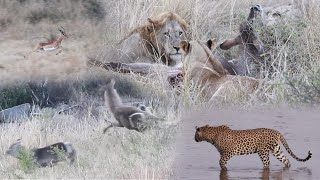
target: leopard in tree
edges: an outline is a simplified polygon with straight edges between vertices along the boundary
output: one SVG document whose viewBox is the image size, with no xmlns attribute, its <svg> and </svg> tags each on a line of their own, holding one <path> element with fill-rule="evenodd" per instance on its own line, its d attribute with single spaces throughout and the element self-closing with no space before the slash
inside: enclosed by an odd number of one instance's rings
<svg viewBox="0 0 320 180">
<path fill-rule="evenodd" d="M 246 155 L 250 154 L 257 153 L 262 161 L 265 168 L 269 168 L 270 163 L 269 156 L 269 151 L 280 161 L 286 166 L 284 167 L 290 167 L 290 163 L 288 158 L 284 155 L 280 148 L 280 144 L 281 142 L 290 155 L 298 161 L 304 162 L 310 159 L 312 155 L 311 151 L 308 152 L 308 156 L 304 159 L 300 159 L 292 152 L 287 143 L 287 142 L 281 133 L 275 130 L 271 129 L 263 128 L 244 130 L 233 130 L 225 125 L 215 127 L 207 125 L 202 127 L 196 127 L 195 138 L 196 142 L 206 141 L 212 144 L 216 147 L 220 154 L 220 159 L 219 163 L 222 170 L 227 170 L 226 166 L 227 162 L 232 156 L 237 155 Z"/>
</svg>

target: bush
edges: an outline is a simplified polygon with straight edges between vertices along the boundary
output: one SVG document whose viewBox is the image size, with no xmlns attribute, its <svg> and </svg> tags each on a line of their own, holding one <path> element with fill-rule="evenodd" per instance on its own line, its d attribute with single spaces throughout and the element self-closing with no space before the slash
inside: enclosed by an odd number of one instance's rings
<svg viewBox="0 0 320 180">
<path fill-rule="evenodd" d="M 24 150 L 22 151 L 21 151 L 18 157 L 20 166 L 21 166 L 22 170 L 26 173 L 30 173 L 34 171 L 36 167 L 34 156 L 33 152 L 32 151 Z"/>
<path fill-rule="evenodd" d="M 7 28 L 12 22 L 12 20 L 10 19 L 0 19 L 0 29 L 3 28 Z"/>
<path fill-rule="evenodd" d="M 315 72 L 311 73 L 307 77 L 293 78 L 288 78 L 287 81 L 290 87 L 291 87 L 289 96 L 292 101 L 297 102 L 308 103 L 315 104 L 319 104 L 320 102 L 320 69 Z"/>
<path fill-rule="evenodd" d="M 44 10 L 36 11 L 31 11 L 29 15 L 25 18 L 26 21 L 32 24 L 36 24 L 40 22 L 45 19 L 50 21 L 51 22 L 56 23 L 64 19 L 64 15 L 59 13 L 58 11 L 45 10 L 44 8 Z"/>
<path fill-rule="evenodd" d="M 28 85 L 26 84 L 19 84 L 15 86 L 9 86 L 2 89 L 0 89 L 0 108 L 3 109 L 9 108 L 11 107 L 25 103 L 32 103 L 32 94 L 30 89 Z"/>
<path fill-rule="evenodd" d="M 264 53 L 262 56 L 263 61 L 259 62 L 256 66 L 255 73 L 255 77 L 260 77 L 258 73 L 264 72 L 263 77 L 274 78 L 281 77 L 285 73 L 290 73 L 291 75 L 299 71 L 301 67 L 307 60 L 302 61 L 304 54 L 303 50 L 297 51 L 297 49 L 301 49 L 301 45 L 304 43 L 304 39 L 303 34 L 307 26 L 303 19 L 298 20 L 293 22 L 288 22 L 278 23 L 270 26 L 264 27 L 258 27 L 257 30 L 258 34 L 260 34 L 261 40 L 264 45 Z M 291 56 L 286 56 L 289 54 Z"/>
</svg>

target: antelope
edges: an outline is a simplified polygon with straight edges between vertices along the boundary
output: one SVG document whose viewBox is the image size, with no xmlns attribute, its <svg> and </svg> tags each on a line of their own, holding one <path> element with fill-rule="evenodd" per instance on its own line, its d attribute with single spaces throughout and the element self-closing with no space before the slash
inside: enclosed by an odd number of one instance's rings
<svg viewBox="0 0 320 180">
<path fill-rule="evenodd" d="M 270 47 L 274 46 L 278 40 L 271 36 L 270 35 L 271 31 L 267 29 L 280 28 L 276 26 L 285 23 L 289 21 L 294 21 L 298 19 L 302 15 L 300 10 L 291 4 L 283 5 L 277 5 L 273 7 L 269 6 L 264 8 L 258 4 L 251 7 L 250 12 L 248 16 L 246 21 L 242 22 L 239 27 L 239 35 L 232 39 L 226 40 L 220 45 L 220 49 L 227 50 L 235 46 L 239 47 L 238 57 L 232 60 L 226 60 L 221 57 L 217 57 L 221 62 L 224 67 L 228 70 L 230 74 L 235 75 L 246 75 L 259 77 L 259 71 L 263 70 L 267 70 L 268 74 L 271 72 L 275 71 L 273 66 L 269 55 Z M 229 66 L 225 66 L 226 63 Z M 284 40 L 287 41 L 288 39 Z"/>
<path fill-rule="evenodd" d="M 105 95 L 104 95 L 109 108 L 114 116 L 118 123 L 112 123 L 108 127 L 104 128 L 103 133 L 106 133 L 109 128 L 114 127 L 124 127 L 130 130 L 134 130 L 140 132 L 144 131 L 146 128 L 147 123 L 146 120 L 147 117 L 153 117 L 158 118 L 152 114 L 151 110 L 145 107 L 144 105 L 138 104 L 134 106 L 125 105 L 123 104 L 119 95 L 114 87 L 115 83 L 115 79 L 111 79 L 106 85 Z"/>
<path fill-rule="evenodd" d="M 239 28 L 240 34 L 236 38 L 227 40 L 220 44 L 220 48 L 224 50 L 228 50 L 232 47 L 239 45 L 239 56 L 237 59 L 226 62 L 218 57 L 224 67 L 228 70 L 230 74 L 235 75 L 251 75 L 250 68 L 251 64 L 256 61 L 260 60 L 263 53 L 263 44 L 259 38 L 259 34 L 255 30 L 256 27 L 260 27 L 264 26 L 263 17 L 263 10 L 261 5 L 258 4 L 250 8 L 250 12 L 248 17 L 246 21 L 241 23 Z M 223 64 L 228 62 L 228 68 Z"/>
<path fill-rule="evenodd" d="M 36 148 L 31 150 L 34 160 L 34 162 L 37 166 L 42 167 L 52 166 L 61 161 L 65 161 L 68 159 L 70 160 L 70 164 L 73 164 L 76 158 L 76 151 L 72 145 L 73 144 L 71 144 L 67 142 L 60 142 L 41 148 Z M 11 145 L 5 154 L 20 159 L 23 152 L 27 150 L 25 148 L 21 143 L 21 139 L 18 139 L 15 143 Z M 63 151 L 63 152 L 62 156 L 59 152 L 56 151 Z"/>
<path fill-rule="evenodd" d="M 60 54 L 62 52 L 62 48 L 61 44 L 64 39 L 68 38 L 68 36 L 65 31 L 65 30 L 61 25 L 60 27 L 62 28 L 58 28 L 59 32 L 60 32 L 60 36 L 58 38 L 51 40 L 46 41 L 48 42 L 42 42 L 38 43 L 38 45 L 27 55 L 29 55 L 34 52 L 38 51 L 39 52 L 47 52 L 52 51 L 58 49 L 60 50 L 56 55 Z"/>
</svg>

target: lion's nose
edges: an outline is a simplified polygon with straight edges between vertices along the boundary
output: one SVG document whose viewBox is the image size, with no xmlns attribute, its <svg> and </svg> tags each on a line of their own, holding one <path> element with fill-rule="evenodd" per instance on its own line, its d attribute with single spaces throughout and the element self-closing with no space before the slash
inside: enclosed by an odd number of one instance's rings
<svg viewBox="0 0 320 180">
<path fill-rule="evenodd" d="M 178 52 L 180 48 L 181 47 L 172 47 Z"/>
</svg>

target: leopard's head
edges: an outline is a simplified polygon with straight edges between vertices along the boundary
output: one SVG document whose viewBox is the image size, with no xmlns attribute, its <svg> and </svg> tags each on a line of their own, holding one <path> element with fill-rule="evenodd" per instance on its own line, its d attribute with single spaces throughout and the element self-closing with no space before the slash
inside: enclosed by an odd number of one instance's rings
<svg viewBox="0 0 320 180">
<path fill-rule="evenodd" d="M 216 136 L 218 135 L 222 132 L 226 130 L 231 129 L 229 127 L 224 125 L 220 126 L 212 127 L 214 126 L 205 125 L 207 126 L 197 127 L 196 125 L 195 140 L 196 142 L 207 141 L 214 141 Z"/>
</svg>

